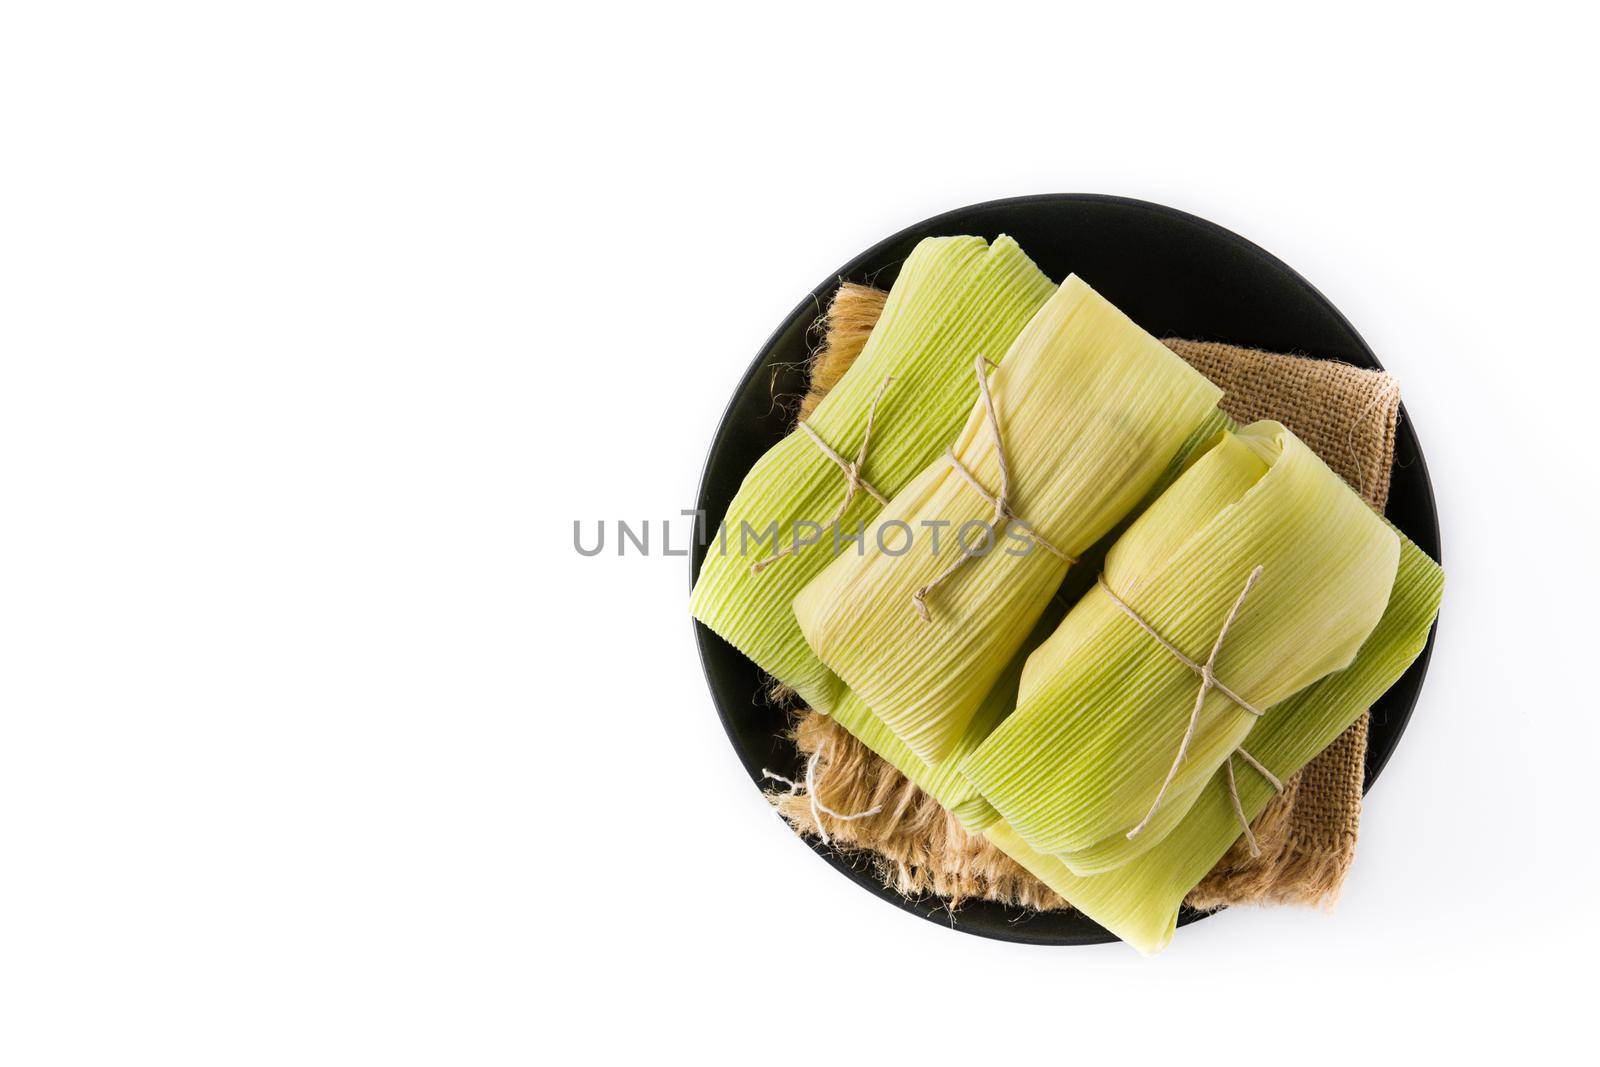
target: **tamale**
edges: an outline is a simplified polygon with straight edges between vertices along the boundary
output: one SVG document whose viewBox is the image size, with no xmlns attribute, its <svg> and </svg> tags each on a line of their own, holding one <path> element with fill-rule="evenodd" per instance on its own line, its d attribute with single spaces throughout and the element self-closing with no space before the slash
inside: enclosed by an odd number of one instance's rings
<svg viewBox="0 0 1600 1067">
<path fill-rule="evenodd" d="M 1019 837 L 1081 875 L 1109 870 L 1153 846 L 1172 828 L 1226 759 L 1249 739 L 1275 706 L 1313 682 L 1350 664 L 1376 625 L 1394 588 L 1399 537 L 1303 443 L 1279 423 L 1262 422 L 1219 437 L 1110 549 L 1101 581 L 1028 659 L 1015 711 L 964 763 L 963 770 Z M 1195 664 L 1211 664 L 1214 680 L 1203 689 Z"/>
<path fill-rule="evenodd" d="M 1035 315 L 987 382 L 994 410 L 980 397 L 946 458 L 936 461 L 893 496 L 860 554 L 840 555 L 800 592 L 793 604 L 801 631 L 817 654 L 920 761 L 933 764 L 948 757 L 1063 579 L 1072 558 L 1097 541 L 1144 498 L 1198 425 L 1213 417 L 1220 391 L 1074 275 Z M 936 584 L 925 621 L 914 612 L 915 594 Z M 986 545 L 989 550 L 939 581 L 951 562 Z M 1000 521 L 994 497 L 1005 496 L 1006 514 L 1021 520 Z M 975 527 L 990 534 L 964 540 Z"/>
<path fill-rule="evenodd" d="M 1159 844 L 1116 869 L 1087 877 L 1073 874 L 1059 858 L 1036 851 L 1004 820 L 993 822 L 985 831 L 987 837 L 1080 910 L 1146 955 L 1159 951 L 1170 942 L 1183 898 L 1215 865 L 1240 836 L 1241 826 L 1224 771 L 1219 770 L 1208 780 L 1180 822 Z M 1372 702 L 1393 685 L 1424 649 L 1444 588 L 1441 568 L 1399 533 L 1400 565 L 1382 617 L 1351 665 L 1326 677 L 1277 706 L 1259 722 L 1249 736 L 1250 752 L 1280 778 L 1288 779 L 1341 734 Z M 1273 794 L 1269 784 L 1249 770 L 1235 776 L 1240 809 L 1247 820 L 1255 820 Z"/>
<path fill-rule="evenodd" d="M 1055 287 L 1010 237 L 1000 236 L 991 245 L 977 237 L 930 238 L 920 242 L 905 261 L 863 352 L 805 422 L 818 439 L 844 456 L 856 457 L 871 417 L 871 440 L 859 473 L 863 481 L 887 496 L 894 494 L 942 450 L 959 429 L 978 391 L 970 369 L 974 355 L 998 361 Z M 751 469 L 730 505 L 718 536 L 710 543 L 691 597 L 691 613 L 817 710 L 830 711 L 843 687 L 804 643 L 790 606 L 795 594 L 834 557 L 835 547 L 875 515 L 881 506 L 870 492 L 854 492 L 835 529 L 822 529 L 838 509 L 850 484 L 845 472 L 805 433 L 795 432 L 768 451 Z M 816 542 L 753 573 L 753 565 L 815 536 Z"/>
</svg>

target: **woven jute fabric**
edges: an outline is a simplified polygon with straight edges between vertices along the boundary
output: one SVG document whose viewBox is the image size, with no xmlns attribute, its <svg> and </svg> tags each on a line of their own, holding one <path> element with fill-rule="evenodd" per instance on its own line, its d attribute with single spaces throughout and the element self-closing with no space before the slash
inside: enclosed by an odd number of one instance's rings
<svg viewBox="0 0 1600 1067">
<path fill-rule="evenodd" d="M 880 809 L 876 815 L 847 822 L 822 815 L 834 844 L 869 856 L 884 883 L 911 897 L 937 896 L 953 906 L 977 898 L 1041 910 L 1066 909 L 1066 902 L 986 840 L 969 834 L 935 801 L 827 716 L 798 708 L 792 737 L 803 758 L 820 753 L 811 781 L 822 804 L 840 814 Z M 1270 418 L 1284 423 L 1380 512 L 1387 498 L 1400 400 L 1398 384 L 1391 376 L 1338 363 L 1259 351 L 1221 343 L 1168 339 L 1166 345 L 1225 391 L 1220 407 L 1240 424 Z M 1335 898 L 1353 858 L 1359 825 L 1368 721 L 1366 714 L 1295 776 L 1252 824 L 1261 854 L 1253 858 L 1240 840 L 1189 897 L 1189 904 L 1204 909 L 1250 903 L 1326 904 Z M 859 354 L 883 306 L 883 291 L 846 282 L 818 323 L 823 338 L 812 360 L 811 388 L 799 407 L 804 419 Z M 800 833 L 816 832 L 812 806 L 804 796 L 773 792 L 773 803 Z"/>
</svg>

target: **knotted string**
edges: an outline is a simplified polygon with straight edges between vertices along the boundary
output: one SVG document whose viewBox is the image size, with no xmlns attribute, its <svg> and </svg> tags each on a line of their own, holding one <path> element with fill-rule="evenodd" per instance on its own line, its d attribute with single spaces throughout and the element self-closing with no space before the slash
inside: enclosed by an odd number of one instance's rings
<svg viewBox="0 0 1600 1067">
<path fill-rule="evenodd" d="M 1232 807 L 1243 829 L 1243 834 L 1252 857 L 1259 858 L 1262 854 L 1241 801 L 1234 770 L 1233 761 L 1234 754 L 1241 757 L 1267 779 L 1275 791 L 1281 793 L 1283 789 L 1283 782 L 1241 746 L 1225 760 L 1227 784 Z"/>
<path fill-rule="evenodd" d="M 1215 689 L 1252 716 L 1260 717 L 1263 713 L 1216 678 L 1214 670 L 1224 639 L 1237 619 L 1247 596 L 1264 571 L 1259 565 L 1253 569 L 1219 629 L 1207 659 L 1203 664 L 1194 661 L 1168 640 L 1110 587 L 1102 573 L 1098 580 L 1100 586 L 1123 612 L 1172 655 L 1197 675 L 1201 682 L 1187 726 L 1172 764 L 1152 804 L 1141 822 L 1125 835 L 1132 840 L 1147 826 L 1157 813 L 1186 756 L 1197 729 L 1200 714 L 1208 693 Z M 1240 746 L 1227 759 L 1227 776 L 1232 803 L 1243 827 L 1252 855 L 1261 854 L 1239 800 L 1232 762 L 1233 754 L 1238 754 L 1267 779 L 1278 792 L 1282 790 L 1282 782 Z"/>
<path fill-rule="evenodd" d="M 865 811 L 847 815 L 833 810 L 820 802 L 814 784 L 814 777 L 817 764 L 825 749 L 826 744 L 809 757 L 803 784 L 763 768 L 763 777 L 789 785 L 789 796 L 797 795 L 803 788 L 807 796 L 812 816 L 822 844 L 832 844 L 821 819 L 822 812 L 842 822 L 855 821 L 881 813 L 882 805 L 876 805 Z"/>
<path fill-rule="evenodd" d="M 846 487 L 843 499 L 827 526 L 834 526 L 842 520 L 858 490 L 863 490 L 882 505 L 888 505 L 888 499 L 861 476 L 861 469 L 867 454 L 876 410 L 888 386 L 894 379 L 885 377 L 869 407 L 862 441 L 855 460 L 849 462 L 835 450 L 805 421 L 799 422 L 798 427 L 805 432 L 824 455 L 840 467 L 846 477 Z M 774 543 L 774 554 L 751 565 L 751 574 L 758 574 L 767 567 L 784 558 L 796 555 L 805 547 L 816 542 L 801 543 L 797 534 L 790 548 L 779 551 Z"/>
<path fill-rule="evenodd" d="M 1076 558 L 1061 551 L 1039 535 L 1011 509 L 1009 502 L 1010 474 L 996 409 L 988 384 L 984 366 L 985 358 L 980 355 L 975 358 L 975 370 L 994 445 L 1000 477 L 1000 492 L 993 496 L 956 455 L 953 448 L 947 448 L 946 456 L 953 470 L 993 508 L 993 515 L 988 525 L 989 536 L 982 551 L 967 550 L 963 543 L 961 553 L 944 571 L 913 593 L 913 606 L 923 622 L 931 620 L 925 601 L 933 590 L 948 579 L 970 559 L 985 552 L 994 545 L 1009 523 L 1016 521 L 1034 542 L 1070 564 L 1077 563 Z"/>
</svg>

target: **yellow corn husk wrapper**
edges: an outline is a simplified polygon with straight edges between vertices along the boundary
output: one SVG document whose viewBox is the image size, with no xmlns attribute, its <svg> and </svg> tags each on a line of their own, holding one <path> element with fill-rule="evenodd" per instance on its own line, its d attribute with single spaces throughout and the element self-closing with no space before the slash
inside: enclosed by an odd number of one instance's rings
<svg viewBox="0 0 1600 1067">
<path fill-rule="evenodd" d="M 990 823 L 985 836 L 1084 913 L 1146 955 L 1158 952 L 1171 941 L 1183 898 L 1206 876 L 1239 837 L 1242 829 L 1230 798 L 1225 768 L 1211 775 L 1182 818 L 1158 845 L 1113 870 L 1090 876 L 1075 875 L 1059 858 L 1034 850 L 1015 829 L 1002 820 Z M 1401 545 L 1397 574 L 1382 617 L 1353 662 L 1276 706 L 1249 734 L 1249 751 L 1280 779 L 1287 780 L 1340 735 L 1405 672 L 1424 648 L 1442 596 L 1443 571 L 1408 539 L 1397 533 Z M 1251 768 L 1238 768 L 1235 778 L 1241 807 L 1247 820 L 1255 820 L 1272 797 L 1272 787 Z"/>
<path fill-rule="evenodd" d="M 920 242 L 905 261 L 863 352 L 806 421 L 840 455 L 854 461 L 881 388 L 861 477 L 879 492 L 891 497 L 938 455 L 959 429 L 978 392 L 971 370 L 974 353 L 997 361 L 1056 287 L 1008 236 L 989 244 L 979 237 L 930 238 Z M 803 432 L 794 432 L 762 456 L 746 476 L 706 554 L 691 597 L 691 613 L 818 711 L 830 711 L 843 690 L 839 681 L 818 659 L 803 640 L 790 606 L 797 592 L 835 556 L 836 530 L 824 527 L 840 506 L 848 485 L 845 473 Z M 839 522 L 839 535 L 846 538 L 876 515 L 881 506 L 868 492 L 858 490 Z M 795 543 L 796 537 L 817 542 L 753 574 L 751 564 Z"/>
<path fill-rule="evenodd" d="M 1138 519 L 1107 553 L 1103 582 L 1192 662 L 1204 664 L 1236 601 L 1241 603 L 1215 658 L 1215 677 L 1264 715 L 1254 715 L 1214 687 L 1195 713 L 1201 681 L 1194 671 L 1129 616 L 1100 584 L 1091 589 L 1027 661 L 1016 711 L 967 759 L 962 769 L 1017 834 L 1038 852 L 1052 853 L 1078 875 L 1110 870 L 1156 844 L 1177 823 L 1209 778 L 1278 704 L 1313 682 L 1350 664 L 1376 625 L 1390 596 L 1399 555 L 1399 536 L 1303 443 L 1280 423 L 1262 422 L 1222 436 Z M 1238 598 L 1256 568 L 1260 575 L 1243 602 Z"/>
<path fill-rule="evenodd" d="M 1022 538 L 1015 523 L 932 592 L 926 622 L 913 611 L 913 592 L 933 581 L 961 551 L 957 537 L 980 528 L 994 518 L 993 505 L 941 458 L 912 480 L 884 508 L 862 554 L 839 556 L 796 596 L 793 610 L 806 639 L 820 657 L 918 759 L 931 764 L 947 759 L 1061 583 L 1069 561 Z M 1196 428 L 1213 415 L 1221 391 L 1073 275 L 1038 312 L 988 379 L 1011 477 L 1009 506 L 1045 543 L 1076 557 L 1102 537 L 1143 499 Z M 999 462 L 986 408 L 980 399 L 951 448 L 956 458 L 993 495 L 1000 491 Z"/>
</svg>

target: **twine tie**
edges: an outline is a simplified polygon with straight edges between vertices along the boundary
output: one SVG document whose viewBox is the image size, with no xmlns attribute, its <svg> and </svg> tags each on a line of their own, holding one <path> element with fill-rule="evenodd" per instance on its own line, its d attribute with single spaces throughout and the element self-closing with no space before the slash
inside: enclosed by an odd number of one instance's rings
<svg viewBox="0 0 1600 1067">
<path fill-rule="evenodd" d="M 1263 567 L 1257 566 L 1251 572 L 1219 629 L 1206 661 L 1202 664 L 1190 658 L 1165 637 L 1109 586 L 1103 573 L 1097 581 L 1118 608 L 1174 657 L 1199 677 L 1200 685 L 1194 705 L 1175 757 L 1155 798 L 1143 819 L 1125 835 L 1131 840 L 1144 830 L 1157 813 L 1185 758 L 1196 733 L 1200 714 L 1208 693 L 1215 689 L 1251 716 L 1259 718 L 1263 713 L 1219 680 L 1214 670 L 1223 642 L 1237 619 L 1246 598 L 1263 573 Z M 1244 812 L 1238 792 L 1233 765 L 1233 755 L 1238 755 L 1267 779 L 1278 793 L 1283 789 L 1281 781 L 1240 745 L 1226 759 L 1227 782 L 1231 801 L 1253 856 L 1260 856 L 1260 850 Z"/>
<path fill-rule="evenodd" d="M 876 410 L 888 386 L 894 379 L 885 376 L 869 407 L 862 441 L 854 461 L 848 461 L 831 446 L 805 421 L 797 423 L 823 454 L 840 468 L 845 475 L 846 487 L 843 499 L 826 526 L 836 526 L 843 518 L 858 491 L 864 491 L 882 505 L 888 505 L 888 499 L 860 475 L 867 454 Z M 790 548 L 779 551 L 774 543 L 774 554 L 751 565 L 751 574 L 759 574 L 766 568 L 784 558 L 797 555 L 803 548 L 816 541 L 801 543 L 797 534 Z"/>
<path fill-rule="evenodd" d="M 953 575 L 970 559 L 989 550 L 1010 523 L 1018 523 L 1030 539 L 1070 565 L 1077 562 L 1076 558 L 1065 553 L 1048 542 L 1014 512 L 1009 503 L 1010 475 L 996 408 L 988 385 L 983 356 L 975 357 L 974 366 L 994 445 L 999 470 L 1000 491 L 992 495 L 956 455 L 953 448 L 947 448 L 946 457 L 952 469 L 983 499 L 990 504 L 993 514 L 988 524 L 989 536 L 982 552 L 969 550 L 960 544 L 961 553 L 945 570 L 913 593 L 913 606 L 922 622 L 931 621 L 926 602 L 929 594 Z"/>
</svg>

